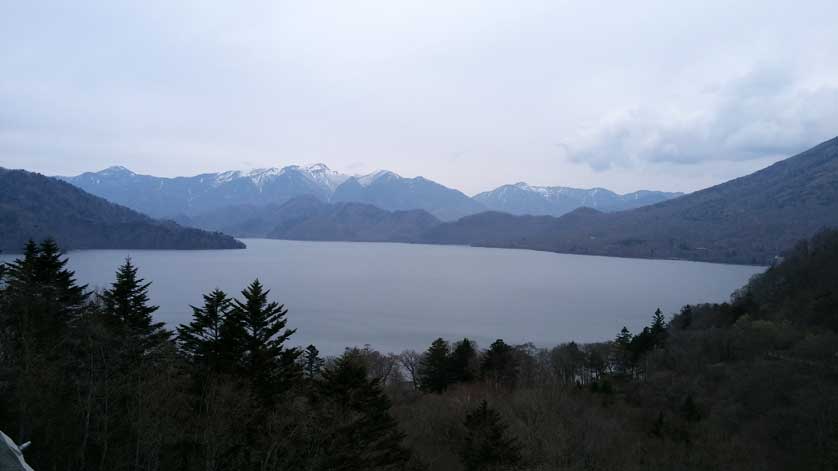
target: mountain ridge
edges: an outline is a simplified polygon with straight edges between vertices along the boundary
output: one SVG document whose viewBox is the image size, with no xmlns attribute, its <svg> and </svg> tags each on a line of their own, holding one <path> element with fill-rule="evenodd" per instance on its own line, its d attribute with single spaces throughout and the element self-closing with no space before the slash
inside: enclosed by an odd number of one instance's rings
<svg viewBox="0 0 838 471">
<path fill-rule="evenodd" d="M 524 216 L 501 217 L 476 219 L 466 218 L 436 227 L 422 241 L 433 243 L 446 243 L 453 240 L 467 241 L 472 233 L 481 235 L 466 242 L 472 245 L 525 248 L 566 253 L 647 258 L 669 258 L 716 262 L 766 265 L 794 245 L 797 240 L 807 239 L 823 228 L 838 226 L 838 136 L 756 172 L 677 198 L 630 210 L 611 213 L 577 210 L 535 225 Z M 512 226 L 502 237 L 493 236 L 493 228 L 502 225 Z"/>
<path fill-rule="evenodd" d="M 97 172 L 86 172 L 74 177 L 57 177 L 89 192 L 155 217 L 182 219 L 194 217 L 226 207 L 261 206 L 283 203 L 297 196 L 312 195 L 326 202 L 355 202 L 371 204 L 388 211 L 422 209 L 445 221 L 451 221 L 487 210 L 496 210 L 519 214 L 537 214 L 560 215 L 584 205 L 610 211 L 626 209 L 656 202 L 679 194 L 644 190 L 621 196 L 609 190 L 598 188 L 587 190 L 565 187 L 539 187 L 523 184 L 507 185 L 470 197 L 462 192 L 421 176 L 407 178 L 388 170 L 380 170 L 364 175 L 347 175 L 332 170 L 323 163 L 304 166 L 294 165 L 254 169 L 249 171 L 232 170 L 216 173 L 206 173 L 188 177 L 159 177 L 135 173 L 122 166 L 112 166 Z M 500 196 L 511 189 L 523 194 L 517 203 L 509 204 Z M 550 193 L 561 193 L 562 197 L 551 197 Z"/>
<path fill-rule="evenodd" d="M 229 236 L 181 226 L 171 221 L 159 221 L 86 192 L 68 183 L 32 172 L 0 168 L 0 251 L 16 253 L 22 249 L 28 239 L 37 240 L 52 237 L 65 249 L 215 249 L 244 248 L 244 244 Z"/>
<path fill-rule="evenodd" d="M 247 206 L 220 209 L 213 213 L 205 213 L 198 218 L 182 221 L 202 228 L 221 231 L 243 237 L 275 238 L 293 240 L 334 241 L 403 242 L 420 240 L 421 234 L 442 222 L 425 210 L 388 211 L 369 204 L 349 202 L 326 203 L 308 194 L 294 198 L 280 205 L 274 204 L 261 207 Z"/>
<path fill-rule="evenodd" d="M 519 215 L 541 215 L 560 216 L 580 207 L 588 207 L 606 212 L 621 211 L 651 204 L 682 196 L 681 192 L 668 192 L 645 190 L 640 190 L 620 195 L 607 189 L 598 187 L 587 189 L 559 186 L 532 186 L 522 181 L 511 185 L 503 185 L 493 190 L 477 194 L 473 198 L 481 203 L 489 209 Z"/>
</svg>

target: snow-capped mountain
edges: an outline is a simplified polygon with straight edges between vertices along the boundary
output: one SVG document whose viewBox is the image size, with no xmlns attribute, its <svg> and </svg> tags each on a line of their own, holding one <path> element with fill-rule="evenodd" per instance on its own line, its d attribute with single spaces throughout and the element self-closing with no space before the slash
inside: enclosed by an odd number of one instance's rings
<svg viewBox="0 0 838 471">
<path fill-rule="evenodd" d="M 282 177 L 287 174 L 296 174 L 301 175 L 309 180 L 313 185 L 326 188 L 332 191 L 350 176 L 329 169 L 325 164 L 319 163 L 308 166 L 300 166 L 294 165 L 281 168 L 276 167 L 255 169 L 246 173 L 239 171 L 231 171 L 215 174 L 215 182 L 216 186 L 225 184 L 236 179 L 249 179 L 256 188 L 260 189 L 271 183 L 276 179 Z"/>
<path fill-rule="evenodd" d="M 311 195 L 325 202 L 359 202 L 371 204 L 390 211 L 424 209 L 443 220 L 450 220 L 485 210 L 483 206 L 462 193 L 421 177 L 405 178 L 393 172 L 382 170 L 360 176 L 351 176 L 334 171 L 323 163 L 306 166 L 293 165 L 282 167 L 261 168 L 248 171 L 229 171 L 185 177 L 166 178 L 137 174 L 123 167 L 110 167 L 98 172 L 89 172 L 73 177 L 58 177 L 91 193 L 155 217 L 183 219 L 223 208 L 248 206 L 259 207 L 271 204 L 281 204 L 298 196 Z"/>
<path fill-rule="evenodd" d="M 547 215 L 560 216 L 580 207 L 589 207 L 605 212 L 619 211 L 653 204 L 680 196 L 683 194 L 643 190 L 622 195 L 603 188 L 582 189 L 565 187 L 532 186 L 522 182 L 511 185 L 504 185 L 493 190 L 475 195 L 474 199 L 489 209 L 514 214 Z"/>
<path fill-rule="evenodd" d="M 331 200 L 335 202 L 358 202 L 370 204 L 389 211 L 421 209 L 425 210 L 442 220 L 454 220 L 464 216 L 487 210 L 484 206 L 457 190 L 446 187 L 423 177 L 405 178 L 393 172 L 382 170 L 366 175 L 349 178 L 336 188 Z"/>
<path fill-rule="evenodd" d="M 192 215 L 219 208 L 240 205 L 252 205 L 279 204 L 299 195 L 313 195 L 327 202 L 335 189 L 350 177 L 330 169 L 322 163 L 308 166 L 293 165 L 280 168 L 268 168 L 256 169 L 248 172 L 236 171 L 203 174 L 190 177 L 167 178 L 136 174 L 123 167 L 115 166 L 96 172 L 89 172 L 73 177 L 58 177 L 89 192 L 115 202 L 156 217 L 172 217 L 184 215 Z"/>
<path fill-rule="evenodd" d="M 321 163 L 305 166 L 295 165 L 256 169 L 249 171 L 229 171 L 185 177 L 166 178 L 138 174 L 120 166 L 110 167 L 98 172 L 89 172 L 73 177 L 57 177 L 100 197 L 158 218 L 173 218 L 181 221 L 219 209 L 249 206 L 254 208 L 283 203 L 299 196 L 313 196 L 324 202 L 356 202 L 369 204 L 388 211 L 424 209 L 444 222 L 488 210 L 493 210 L 517 214 L 548 215 L 558 216 L 584 206 L 607 212 L 634 208 L 670 199 L 681 194 L 650 191 L 643 191 L 622 195 L 601 188 L 587 189 L 531 186 L 523 183 L 502 186 L 492 191 L 479 194 L 472 198 L 459 191 L 422 177 L 406 178 L 385 169 L 365 175 L 350 176 L 333 170 Z"/>
</svg>

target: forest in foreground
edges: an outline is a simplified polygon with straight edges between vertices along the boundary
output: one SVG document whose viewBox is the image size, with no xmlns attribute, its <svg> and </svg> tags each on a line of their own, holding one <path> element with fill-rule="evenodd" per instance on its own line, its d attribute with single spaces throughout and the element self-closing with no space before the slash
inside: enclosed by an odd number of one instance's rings
<svg viewBox="0 0 838 471">
<path fill-rule="evenodd" d="M 294 330 L 286 328 L 289 313 L 257 279 L 235 295 L 212 290 L 194 310 L 191 322 L 171 330 L 155 320 L 146 282 L 129 259 L 118 270 L 111 286 L 96 292 L 78 284 L 55 242 L 28 243 L 21 258 L 0 268 L 0 429 L 20 443 L 33 441 L 25 456 L 34 470 L 470 470 L 776 470 L 789 469 L 834 470 L 838 464 L 838 231 L 826 231 L 800 243 L 779 262 L 732 295 L 729 303 L 686 306 L 668 318 L 659 311 L 650 315 L 649 326 L 639 332 L 617 331 L 612 341 L 592 344 L 565 343 L 551 348 L 508 344 L 501 339 L 483 347 L 468 339 L 437 339 L 423 352 L 382 353 L 367 347 L 350 347 L 339 357 L 323 358 L 315 346 L 294 348 Z"/>
</svg>

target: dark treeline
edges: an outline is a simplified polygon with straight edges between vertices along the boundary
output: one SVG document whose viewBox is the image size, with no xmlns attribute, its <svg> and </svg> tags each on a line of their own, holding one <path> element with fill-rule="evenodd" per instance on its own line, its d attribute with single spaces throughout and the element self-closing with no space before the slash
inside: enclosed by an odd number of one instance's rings
<svg viewBox="0 0 838 471">
<path fill-rule="evenodd" d="M 95 295 L 76 283 L 53 241 L 27 244 L 23 257 L 4 268 L 0 302 L 2 378 L 0 384 L 0 425 L 18 441 L 38 443 L 26 456 L 36 470 L 303 469 L 403 469 L 411 456 L 402 444 L 403 437 L 389 412 L 390 402 L 376 378 L 370 378 L 361 355 L 349 352 L 325 366 L 313 346 L 304 352 L 286 344 L 295 331 L 286 329 L 286 308 L 269 300 L 269 292 L 256 280 L 236 300 L 217 290 L 205 295 L 203 305 L 195 308 L 192 322 L 171 332 L 151 317 L 157 307 L 150 305 L 147 293 L 149 285 L 139 277 L 137 268 L 127 259 L 110 287 Z"/>
<path fill-rule="evenodd" d="M 446 470 L 837 469 L 838 457 L 838 232 L 825 232 L 791 250 L 784 261 L 736 292 L 729 303 L 686 306 L 668 321 L 660 310 L 650 315 L 649 325 L 634 334 L 624 327 L 612 341 L 590 344 L 565 343 L 552 348 L 508 344 L 500 339 L 482 348 L 470 339 L 436 340 L 423 352 L 380 353 L 368 347 L 349 348 L 339 357 L 323 358 L 315 346 L 292 348 L 294 331 L 286 327 L 288 311 L 256 280 L 235 296 L 216 290 L 206 294 L 201 305 L 193 307 L 192 321 L 171 332 L 154 320 L 146 283 L 129 260 L 118 269 L 113 285 L 95 293 L 77 284 L 54 242 L 29 243 L 22 258 L 0 269 L 0 428 L 18 441 L 33 441 L 26 458 L 36 470 Z"/>
</svg>

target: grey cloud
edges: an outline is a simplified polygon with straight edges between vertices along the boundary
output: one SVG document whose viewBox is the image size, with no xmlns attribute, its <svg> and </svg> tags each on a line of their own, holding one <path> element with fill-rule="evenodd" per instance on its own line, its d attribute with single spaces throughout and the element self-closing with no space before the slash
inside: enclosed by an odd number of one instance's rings
<svg viewBox="0 0 838 471">
<path fill-rule="evenodd" d="M 638 169 L 648 176 L 643 185 L 684 191 L 732 176 L 776 154 L 788 154 L 836 134 L 838 31 L 834 26 L 838 1 L 814 0 L 805 8 L 790 8 L 783 0 L 741 0 L 733 11 L 726 0 L 681 2 L 646 0 L 600 7 L 588 2 L 477 0 L 361 0 L 357 2 L 227 1 L 211 0 L 173 2 L 161 0 L 113 2 L 48 0 L 9 3 L 0 18 L 0 157 L 5 165 L 64 175 L 121 164 L 139 172 L 169 176 L 226 170 L 246 163 L 256 168 L 318 162 L 349 172 L 387 168 L 406 176 L 423 175 L 473 193 L 513 181 L 633 190 Z"/>
<path fill-rule="evenodd" d="M 706 89 L 693 102 L 698 105 L 683 104 L 674 107 L 658 104 L 620 111 L 607 116 L 589 128 L 580 130 L 571 142 L 571 159 L 584 163 L 599 171 L 617 167 L 629 167 L 645 162 L 693 164 L 717 160 L 742 161 L 789 155 L 838 134 L 838 86 L 823 85 L 813 88 L 806 86 L 803 79 L 793 77 L 785 71 L 770 68 L 753 70 L 744 76 L 717 87 Z"/>
</svg>

